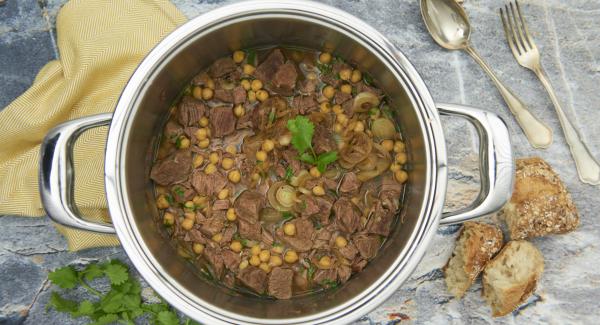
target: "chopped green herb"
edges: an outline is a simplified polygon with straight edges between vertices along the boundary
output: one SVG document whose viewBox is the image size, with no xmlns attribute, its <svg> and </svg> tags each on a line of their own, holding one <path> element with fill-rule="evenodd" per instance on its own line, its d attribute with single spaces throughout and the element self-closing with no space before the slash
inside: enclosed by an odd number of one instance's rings
<svg viewBox="0 0 600 325">
<path fill-rule="evenodd" d="M 377 115 L 379 113 L 379 109 L 377 108 L 371 108 L 368 112 L 369 115 L 372 116 Z"/>
<path fill-rule="evenodd" d="M 322 225 L 320 221 L 315 219 L 314 218 L 313 223 L 314 228 L 318 230 L 322 228 Z"/>
<path fill-rule="evenodd" d="M 174 192 L 181 198 L 183 198 L 185 194 L 184 189 L 179 186 L 177 186 L 173 188 L 173 192 Z"/>
<path fill-rule="evenodd" d="M 287 211 L 283 211 L 285 212 L 282 212 L 282 219 L 284 220 L 288 220 L 293 218 L 294 216 L 291 212 Z"/>
<path fill-rule="evenodd" d="M 320 285 L 326 288 L 334 288 L 338 286 L 338 282 L 330 279 L 326 279 L 322 281 L 321 280 Z"/>
<path fill-rule="evenodd" d="M 385 105 L 381 106 L 380 110 L 383 114 L 384 115 L 388 118 L 393 120 L 393 114 L 390 107 L 388 105 Z"/>
<path fill-rule="evenodd" d="M 363 82 L 364 80 L 365 85 L 369 86 L 373 86 L 373 79 L 371 75 L 367 73 L 363 73 L 362 76 Z"/>
<path fill-rule="evenodd" d="M 303 200 L 300 204 L 300 209 L 302 210 L 306 210 L 307 207 L 307 203 L 304 201 Z"/>
<path fill-rule="evenodd" d="M 255 65 L 256 56 L 256 52 L 253 50 L 248 50 L 246 51 L 247 61 L 246 61 L 248 64 Z"/>
<path fill-rule="evenodd" d="M 176 139 L 176 143 L 175 144 L 177 148 L 181 148 L 182 137 L 179 137 Z"/>
<path fill-rule="evenodd" d="M 329 164 L 337 160 L 337 152 L 334 151 L 323 153 L 317 156 L 312 147 L 312 138 L 314 134 L 314 124 L 309 119 L 304 116 L 298 116 L 294 119 L 289 119 L 287 127 L 292 134 L 291 142 L 295 149 L 299 152 L 299 160 L 316 165 L 320 172 L 324 172 Z"/>
<path fill-rule="evenodd" d="M 269 114 L 269 123 L 271 123 L 271 124 L 275 121 L 276 117 L 276 115 L 274 111 L 271 111 Z"/>
<path fill-rule="evenodd" d="M 317 63 L 317 65 L 316 65 L 321 74 L 326 75 L 331 73 L 332 71 L 332 65 L 328 64 Z"/>
<path fill-rule="evenodd" d="M 288 166 L 287 168 L 286 166 L 285 177 L 284 175 L 285 180 L 289 182 L 294 175 L 293 169 L 292 168 Z"/>
<path fill-rule="evenodd" d="M 309 262 L 309 266 L 310 265 L 307 271 L 307 276 L 309 280 L 312 280 L 313 277 L 315 272 L 316 272 L 316 268 L 313 264 Z"/>
<path fill-rule="evenodd" d="M 278 242 L 275 242 L 271 245 L 274 247 L 279 247 L 284 246 L 282 244 Z"/>
<path fill-rule="evenodd" d="M 165 197 L 165 198 L 169 203 L 171 206 L 174 202 L 174 199 L 173 198 L 170 194 L 166 194 Z"/>
</svg>

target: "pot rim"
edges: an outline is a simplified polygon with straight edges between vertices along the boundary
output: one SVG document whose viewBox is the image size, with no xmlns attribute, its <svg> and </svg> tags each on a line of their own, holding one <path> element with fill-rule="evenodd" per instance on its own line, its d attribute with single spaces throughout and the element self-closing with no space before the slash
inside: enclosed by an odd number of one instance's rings
<svg viewBox="0 0 600 325">
<path fill-rule="evenodd" d="M 138 271 L 157 293 L 178 309 L 198 321 L 213 324 L 243 323 L 256 324 L 343 323 L 355 320 L 372 310 L 393 294 L 412 273 L 422 258 L 440 221 L 447 183 L 446 148 L 439 115 L 427 87 L 408 59 L 381 34 L 368 24 L 341 10 L 319 3 L 307 1 L 296 1 L 254 0 L 224 6 L 199 16 L 179 27 L 159 43 L 145 58 L 135 71 L 123 91 L 115 110 L 109 131 L 105 161 L 105 189 L 110 214 L 120 242 Z M 160 70 L 167 58 L 175 54 L 181 46 L 204 34 L 240 19 L 266 18 L 264 17 L 284 17 L 303 20 L 323 25 L 345 34 L 361 43 L 384 62 L 409 94 L 413 107 L 417 111 L 420 125 L 424 133 L 424 147 L 427 167 L 426 182 L 420 218 L 407 244 L 384 274 L 369 287 L 352 299 L 334 308 L 306 316 L 281 319 L 262 319 L 235 314 L 204 301 L 194 298 L 193 294 L 170 277 L 154 257 L 142 239 L 133 219 L 133 212 L 128 205 L 129 197 L 126 191 L 125 162 L 126 145 L 133 114 L 139 109 L 139 100 L 149 79 Z"/>
</svg>

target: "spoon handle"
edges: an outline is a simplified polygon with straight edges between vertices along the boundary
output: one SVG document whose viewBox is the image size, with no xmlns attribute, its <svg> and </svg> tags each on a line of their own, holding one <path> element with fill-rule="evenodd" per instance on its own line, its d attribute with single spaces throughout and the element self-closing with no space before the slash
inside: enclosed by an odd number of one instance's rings
<svg viewBox="0 0 600 325">
<path fill-rule="evenodd" d="M 528 110 L 527 106 L 506 87 L 498 78 L 481 56 L 471 47 L 467 46 L 464 50 L 472 56 L 474 60 L 478 63 L 489 76 L 495 84 L 497 88 L 507 104 L 511 112 L 515 117 L 532 147 L 541 149 L 549 147 L 553 139 L 552 130 L 538 119 Z"/>
</svg>

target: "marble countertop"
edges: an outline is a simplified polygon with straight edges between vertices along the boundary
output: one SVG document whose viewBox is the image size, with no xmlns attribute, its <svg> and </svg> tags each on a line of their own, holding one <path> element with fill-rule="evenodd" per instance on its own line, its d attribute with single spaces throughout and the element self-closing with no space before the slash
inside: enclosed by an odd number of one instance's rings
<svg viewBox="0 0 600 325">
<path fill-rule="evenodd" d="M 492 83 L 472 59 L 464 53 L 444 51 L 434 43 L 426 31 L 415 0 L 327 0 L 329 4 L 344 9 L 368 22 L 390 39 L 408 58 L 422 75 L 436 101 L 472 105 L 500 114 L 509 124 L 516 157 L 541 156 L 559 173 L 572 195 L 581 217 L 580 227 L 573 233 L 532 240 L 545 255 L 545 271 L 535 294 L 518 310 L 502 318 L 493 319 L 480 294 L 481 285 L 478 280 L 462 300 L 455 300 L 446 290 L 441 269 L 451 254 L 459 226 L 440 227 L 426 255 L 411 278 L 389 299 L 378 308 L 359 320 L 357 324 L 435 323 L 444 324 L 514 324 L 551 323 L 560 324 L 597 323 L 600 312 L 600 225 L 596 225 L 600 203 L 600 188 L 582 184 L 579 180 L 550 100 L 533 74 L 518 65 L 506 45 L 498 14 L 501 0 L 466 0 L 465 5 L 474 29 L 472 35 L 473 44 L 507 84 L 555 131 L 555 143 L 546 151 L 535 150 L 530 147 Z M 579 128 L 595 157 L 600 157 L 600 97 L 600 0 L 522 0 L 521 4 L 542 55 L 542 61 L 568 114 Z M 74 253 L 67 251 L 65 241 L 46 218 L 23 218 L 4 216 L 0 218 L 0 324 L 50 324 L 85 323 L 68 319 L 65 315 L 45 308 L 52 288 L 47 282 L 47 271 L 66 264 L 81 264 L 108 258 L 128 259 L 120 247 L 92 249 Z M 4 107 L 28 87 L 39 69 L 48 61 L 57 58 L 54 29 L 55 17 L 64 0 L 7 0 L 0 7 L 0 107 Z M 463 206 L 478 193 L 478 176 L 475 150 L 477 143 L 463 120 L 443 118 L 449 148 L 450 178 L 447 199 L 447 210 Z M 173 0 L 188 17 L 193 17 L 229 2 L 216 0 Z M 489 220 L 501 223 L 497 216 L 487 216 Z"/>
</svg>

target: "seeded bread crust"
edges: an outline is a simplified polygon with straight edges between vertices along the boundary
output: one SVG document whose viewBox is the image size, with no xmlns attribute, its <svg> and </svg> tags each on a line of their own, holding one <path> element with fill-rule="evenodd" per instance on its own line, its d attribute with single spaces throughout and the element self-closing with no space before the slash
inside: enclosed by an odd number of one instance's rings
<svg viewBox="0 0 600 325">
<path fill-rule="evenodd" d="M 487 265 L 484 270 L 482 284 L 483 282 L 483 296 L 492 309 L 492 315 L 495 317 L 503 316 L 513 311 L 529 297 L 535 290 L 537 283 L 543 272 L 544 268 L 544 261 L 543 256 L 539 250 L 532 244 L 524 240 L 517 240 L 508 242 L 505 246 Z"/>
<path fill-rule="evenodd" d="M 579 215 L 569 193 L 559 177 L 545 161 L 537 157 L 521 159 L 516 160 L 516 174 L 514 190 L 511 199 L 505 206 L 503 210 L 506 222 L 510 232 L 511 239 L 522 239 L 543 236 L 547 234 L 557 234 L 569 232 L 575 229 L 579 223 Z"/>
<path fill-rule="evenodd" d="M 472 284 L 494 254 L 498 252 L 502 246 L 503 242 L 503 236 L 501 231 L 497 226 L 476 222 L 465 222 L 453 253 L 444 270 L 447 288 L 456 298 L 461 298 Z"/>
</svg>

